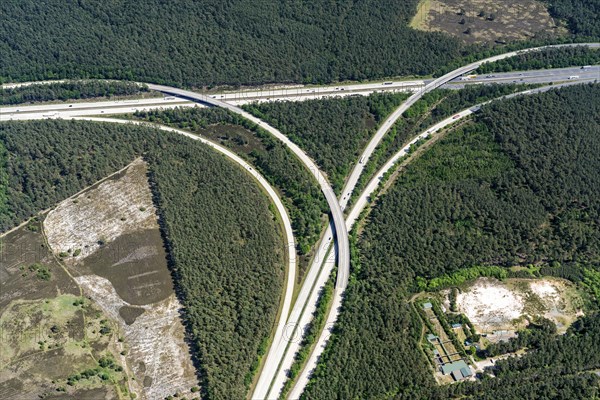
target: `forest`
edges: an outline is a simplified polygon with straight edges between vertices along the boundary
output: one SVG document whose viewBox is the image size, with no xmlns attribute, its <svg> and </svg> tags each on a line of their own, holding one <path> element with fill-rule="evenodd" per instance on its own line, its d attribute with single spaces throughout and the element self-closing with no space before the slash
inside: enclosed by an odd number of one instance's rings
<svg viewBox="0 0 600 400">
<path fill-rule="evenodd" d="M 451 89 L 440 89 L 427 93 L 405 112 L 397 121 L 384 137 L 371 156 L 363 173 L 358 180 L 354 194 L 350 200 L 354 200 L 373 176 L 391 157 L 416 136 L 436 123 L 468 107 L 509 94 L 525 90 L 532 86 L 508 84 L 494 84 L 490 85 L 471 85 L 459 90 Z"/>
<path fill-rule="evenodd" d="M 481 65 L 477 70 L 476 73 L 484 74 L 496 72 L 505 72 L 523 70 L 528 70 L 558 68 L 599 64 L 600 62 L 600 50 L 583 47 L 564 47 L 560 48 L 550 48 L 542 51 L 525 53 L 498 61 Z"/>
<path fill-rule="evenodd" d="M 267 198 L 246 172 L 206 146 L 181 136 L 147 128 L 110 124 L 55 120 L 1 123 L 0 128 L 0 142 L 6 150 L 0 153 L 3 164 L 0 176 L 8 184 L 1 187 L 6 193 L 6 205 L 0 208 L 0 229 L 4 231 L 123 167 L 142 154 L 149 164 L 149 175 L 160 216 L 161 228 L 176 289 L 184 307 L 183 316 L 202 386 L 204 398 L 215 399 L 245 398 L 259 355 L 263 353 L 277 313 L 283 282 L 285 261 L 283 239 Z"/>
<path fill-rule="evenodd" d="M 338 1 L 316 0 L 305 2 L 257 2 L 249 0 L 184 0 L 173 2 L 150 0 L 107 2 L 100 0 L 56 0 L 49 2 L 30 0 L 5 0 L 0 3 L 0 13 L 4 17 L 0 29 L 0 82 L 77 78 L 98 78 L 142 81 L 188 87 L 201 87 L 219 85 L 253 85 L 277 82 L 321 83 L 348 80 L 360 80 L 409 75 L 427 75 L 470 57 L 479 58 L 491 50 L 505 47 L 465 46 L 456 39 L 438 32 L 426 32 L 410 29 L 407 24 L 417 11 L 418 0 L 397 1 L 393 0 Z M 548 8 L 554 17 L 564 20 L 576 39 L 600 37 L 599 0 L 556 0 Z M 540 45 L 539 40 L 526 45 Z"/>
<path fill-rule="evenodd" d="M 168 125 L 193 132 L 204 136 L 230 148 L 253 164 L 273 186 L 282 192 L 284 201 L 289 214 L 300 254 L 307 255 L 319 237 L 323 226 L 323 215 L 329 211 L 326 201 L 316 181 L 291 151 L 268 133 L 240 116 L 219 108 L 178 108 L 167 110 L 137 111 L 135 118 Z M 302 269 L 306 265 L 303 258 Z"/>
<path fill-rule="evenodd" d="M 150 0 L 107 2 L 100 0 L 56 0 L 49 2 L 30 0 L 3 0 L 0 5 L 3 22 L 0 27 L 0 79 L 7 81 L 24 81 L 65 78 L 103 78 L 132 80 L 186 86 L 257 84 L 273 82 L 303 82 L 312 83 L 351 79 L 356 80 L 378 77 L 428 73 L 461 54 L 461 46 L 457 40 L 440 34 L 415 31 L 407 26 L 416 11 L 417 0 L 400 1 L 390 0 L 343 1 L 316 0 L 305 2 L 272 2 L 244 0 L 183 0 L 175 2 Z"/>
<path fill-rule="evenodd" d="M 138 95 L 144 92 L 148 92 L 147 85 L 139 85 L 131 82 L 105 81 L 95 80 L 97 81 L 77 81 L 59 82 L 34 85 L 19 86 L 12 88 L 0 88 L 0 105 L 7 105 L 38 102 L 75 100 L 94 98 L 110 98 L 114 96 L 125 96 Z"/>
<path fill-rule="evenodd" d="M 566 21 L 569 29 L 572 33 L 585 37 L 599 38 L 600 34 L 600 1 L 596 0 L 553 0 L 549 6 L 549 11 L 552 16 Z"/>
<path fill-rule="evenodd" d="M 547 340 L 529 341 L 533 350 L 520 357 L 498 362 L 492 372 L 495 378 L 485 377 L 479 382 L 438 387 L 419 347 L 422 326 L 407 300 L 419 289 L 416 278 L 431 279 L 475 266 L 537 265 L 547 270 L 568 268 L 588 276 L 587 282 L 593 286 L 600 267 L 600 140 L 597 117 L 600 113 L 600 85 L 580 85 L 531 96 L 496 102 L 484 107 L 472 122 L 451 132 L 406 168 L 391 188 L 376 201 L 358 241 L 359 258 L 353 261 L 353 271 L 336 329 L 312 380 L 304 394 L 306 399 L 359 398 L 442 399 L 453 398 L 484 399 L 588 399 L 598 397 L 600 378 L 591 372 L 600 368 L 600 314 L 592 312 L 578 320 L 565 335 Z"/>
<path fill-rule="evenodd" d="M 335 191 L 340 194 L 347 177 L 358 160 L 363 149 L 383 120 L 409 96 L 405 93 L 376 93 L 366 97 L 360 96 L 291 102 L 256 103 L 244 106 L 246 110 L 277 128 L 303 149 L 319 166 L 327 175 Z"/>
</svg>

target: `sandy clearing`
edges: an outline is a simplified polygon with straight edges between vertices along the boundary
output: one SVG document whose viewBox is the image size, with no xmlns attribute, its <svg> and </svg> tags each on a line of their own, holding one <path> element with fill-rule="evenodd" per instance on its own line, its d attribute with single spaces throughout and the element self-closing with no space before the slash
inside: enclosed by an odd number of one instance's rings
<svg viewBox="0 0 600 400">
<path fill-rule="evenodd" d="M 50 246 L 55 253 L 74 251 L 80 248 L 81 254 L 77 257 L 65 257 L 65 262 L 72 263 L 76 260 L 80 260 L 94 253 L 100 246 L 99 242 L 107 243 L 128 232 L 156 227 L 157 221 L 152 200 L 152 196 L 146 180 L 146 165 L 142 159 L 138 159 L 131 164 L 119 179 L 108 179 L 97 186 L 59 204 L 54 210 L 50 211 L 44 222 L 44 230 Z"/>
<path fill-rule="evenodd" d="M 533 281 L 530 285 L 531 290 L 542 299 L 557 300 L 561 297 L 556 286 L 553 282 L 549 281 Z"/>
<path fill-rule="evenodd" d="M 466 315 L 475 326 L 477 331 L 481 333 L 491 333 L 495 331 L 506 331 L 504 336 L 510 336 L 517 330 L 523 327 L 531 317 L 542 316 L 551 320 L 556 324 L 559 333 L 563 333 L 574 320 L 583 314 L 580 308 L 582 303 L 572 284 L 567 281 L 553 278 L 535 279 L 508 279 L 502 282 L 492 278 L 480 278 L 464 289 L 457 296 L 457 304 L 458 310 Z"/>
<path fill-rule="evenodd" d="M 119 314 L 119 308 L 130 305 L 121 299 L 110 282 L 106 279 L 93 275 L 88 275 L 75 278 L 86 294 L 92 298 L 103 311 L 118 323 L 128 348 L 125 361 L 135 375 L 135 381 L 130 381 L 139 399 L 151 400 L 162 399 L 177 392 L 189 392 L 190 388 L 198 385 L 194 367 L 190 359 L 189 349 L 184 340 L 184 328 L 180 320 L 181 305 L 174 295 L 156 304 L 140 306 L 146 310 L 129 326 Z M 144 387 L 144 383 L 150 383 L 149 387 Z"/>
<path fill-rule="evenodd" d="M 468 291 L 457 294 L 457 305 L 459 310 L 465 313 L 474 325 L 478 326 L 480 331 L 487 332 L 493 329 L 510 329 L 512 326 L 511 322 L 521 316 L 524 305 L 524 301 L 522 296 L 511 291 L 492 280 L 484 279 L 477 281 Z"/>
</svg>

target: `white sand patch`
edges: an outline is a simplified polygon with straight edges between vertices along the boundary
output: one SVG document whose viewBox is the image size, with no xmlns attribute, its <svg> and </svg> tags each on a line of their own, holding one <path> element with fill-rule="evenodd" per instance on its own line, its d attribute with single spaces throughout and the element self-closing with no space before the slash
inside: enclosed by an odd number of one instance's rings
<svg viewBox="0 0 600 400">
<path fill-rule="evenodd" d="M 87 275 L 74 278 L 86 294 L 92 298 L 105 313 L 118 322 L 128 348 L 125 360 L 135 376 L 135 381 L 130 381 L 139 399 L 149 400 L 162 399 L 178 391 L 187 392 L 193 387 L 198 385 L 194 368 L 190 358 L 189 349 L 184 340 L 184 328 L 180 320 L 180 304 L 174 295 L 163 301 L 154 304 L 142 306 L 146 311 L 128 326 L 119 314 L 119 309 L 130 304 L 121 299 L 110 282 L 106 279 L 93 275 Z M 151 378 L 150 386 L 144 387 L 144 378 Z"/>
<path fill-rule="evenodd" d="M 508 329 L 512 328 L 512 321 L 520 317 L 524 306 L 524 301 L 522 296 L 507 289 L 500 282 L 488 279 L 480 279 L 466 292 L 457 294 L 457 306 L 461 312 L 465 313 L 472 323 L 477 327 L 479 332 L 488 332 L 499 329 Z"/>
<path fill-rule="evenodd" d="M 55 253 L 80 250 L 81 254 L 77 257 L 68 257 L 64 260 L 71 263 L 75 259 L 82 259 L 96 251 L 100 247 L 99 241 L 109 242 L 126 233 L 138 230 L 155 228 L 157 218 L 155 214 L 150 190 L 148 186 L 146 175 L 146 165 L 143 160 L 139 159 L 129 165 L 124 175 L 118 179 L 107 179 L 95 188 L 84 192 L 62 202 L 48 214 L 44 222 L 44 230 L 51 248 Z"/>
<path fill-rule="evenodd" d="M 556 286 L 553 282 L 549 281 L 544 281 L 540 280 L 531 282 L 530 287 L 533 292 L 542 299 L 547 300 L 554 301 L 558 301 L 560 298 L 560 294 Z"/>
<path fill-rule="evenodd" d="M 459 311 L 467 315 L 479 333 L 497 333 L 487 337 L 491 340 L 495 336 L 508 337 L 513 335 L 515 330 L 523 329 L 532 317 L 544 317 L 553 321 L 556 325 L 559 333 L 564 333 L 573 321 L 584 313 L 580 309 L 583 303 L 581 299 L 570 282 L 554 278 L 536 279 L 508 279 L 504 281 L 487 278 L 479 278 L 472 285 L 457 295 L 457 306 Z"/>
</svg>

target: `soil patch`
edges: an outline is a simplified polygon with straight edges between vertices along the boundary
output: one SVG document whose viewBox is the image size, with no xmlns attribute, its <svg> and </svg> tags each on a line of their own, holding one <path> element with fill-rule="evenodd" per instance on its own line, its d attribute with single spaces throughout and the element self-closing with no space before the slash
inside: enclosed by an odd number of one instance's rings
<svg viewBox="0 0 600 400">
<path fill-rule="evenodd" d="M 112 344 L 117 341 L 113 337 L 115 330 L 107 321 L 102 313 L 88 300 L 72 295 L 61 295 L 55 298 L 31 301 L 21 300 L 10 303 L 0 317 L 0 395 L 1 399 L 24 399 L 45 398 L 49 395 L 57 395 L 57 388 L 64 387 L 67 392 L 62 394 L 63 398 L 86 398 L 89 389 L 95 388 L 98 394 L 103 393 L 103 399 L 117 398 L 113 382 L 122 383 L 123 374 L 119 374 L 115 381 L 103 381 L 98 378 L 93 382 L 87 382 L 83 385 L 66 386 L 67 378 L 82 371 L 96 368 L 100 357 L 113 353 Z"/>
<path fill-rule="evenodd" d="M 135 386 L 136 393 L 142 393 L 141 399 L 162 399 L 178 391 L 185 392 L 189 391 L 191 387 L 198 386 L 196 372 L 192 364 L 188 346 L 185 341 L 184 328 L 180 319 L 181 307 L 174 294 L 161 302 L 134 308 L 144 310 L 144 313 L 140 315 L 130 324 L 120 315 L 123 308 L 129 309 L 133 308 L 121 298 L 109 280 L 95 275 L 76 277 L 77 282 L 84 288 L 85 293 L 93 299 L 102 309 L 108 315 L 119 324 L 127 347 L 127 351 L 124 359 L 131 368 L 136 379 L 130 383 Z"/>
<path fill-rule="evenodd" d="M 499 2 L 494 2 L 487 0 L 425 0 L 420 3 L 416 14 L 411 23 L 412 27 L 418 30 L 443 32 L 459 38 L 467 43 L 480 43 L 491 42 L 504 43 L 530 39 L 536 37 L 554 37 L 562 35 L 568 32 L 563 28 L 559 28 L 542 2 L 531 0 L 510 0 Z"/>
<path fill-rule="evenodd" d="M 136 305 L 152 304 L 168 298 L 174 291 L 171 274 L 167 266 L 166 254 L 157 224 L 154 229 L 148 229 L 127 234 L 117 237 L 110 243 L 100 248 L 80 263 L 76 268 L 78 274 L 89 272 L 110 280 L 120 297 L 129 304 Z"/>
<path fill-rule="evenodd" d="M 518 330 L 526 325 L 529 318 L 542 316 L 555 322 L 559 332 L 564 332 L 573 321 L 582 314 L 581 308 L 584 304 L 573 284 L 565 280 L 545 278 L 537 280 L 527 279 L 508 279 L 502 282 L 495 279 L 479 278 L 457 295 L 457 306 L 459 311 L 465 314 L 475 326 L 477 331 L 481 333 L 501 332 Z"/>
<path fill-rule="evenodd" d="M 138 317 L 144 313 L 145 311 L 144 309 L 140 307 L 124 306 L 119 309 L 119 315 L 124 321 L 127 325 L 132 325 Z"/>
<path fill-rule="evenodd" d="M 41 224 L 37 221 L 33 221 L 29 224 L 0 237 L 0 314 L 13 300 L 36 300 L 55 297 L 60 293 L 78 295 L 79 290 L 76 284 L 56 261 L 44 242 L 44 238 L 40 232 Z M 47 276 L 39 275 L 37 270 L 31 266 L 43 268 L 49 272 Z"/>
<path fill-rule="evenodd" d="M 146 164 L 139 158 L 124 171 L 99 184 L 94 186 L 75 197 L 62 202 L 53 210 L 49 213 L 44 222 L 44 230 L 49 244 L 55 254 L 60 255 L 68 265 L 73 265 L 78 261 L 83 260 L 120 236 L 141 229 L 151 229 L 157 227 L 157 220 L 146 175 Z"/>
<path fill-rule="evenodd" d="M 67 266 L 81 288 L 117 326 L 124 350 L 120 354 L 120 363 L 127 366 L 135 378 L 129 381 L 130 390 L 136 393 L 139 399 L 162 399 L 179 391 L 186 392 L 199 384 L 185 337 L 185 331 L 180 319 L 181 307 L 176 297 L 148 181 L 146 165 L 140 158 L 125 169 L 76 196 L 61 203 L 47 216 L 44 226 L 51 249 Z"/>
</svg>

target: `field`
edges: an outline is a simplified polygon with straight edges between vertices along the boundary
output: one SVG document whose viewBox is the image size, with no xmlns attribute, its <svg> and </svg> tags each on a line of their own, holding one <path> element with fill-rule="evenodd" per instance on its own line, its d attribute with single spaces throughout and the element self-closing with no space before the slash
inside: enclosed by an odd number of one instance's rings
<svg viewBox="0 0 600 400">
<path fill-rule="evenodd" d="M 565 280 L 548 278 L 532 280 L 518 279 L 509 279 L 503 282 L 493 279 L 481 278 L 466 287 L 457 297 L 458 310 L 466 315 L 474 325 L 478 333 L 490 334 L 496 331 L 514 331 L 525 327 L 528 319 L 540 316 L 547 318 L 554 322 L 557 326 L 559 333 L 564 333 L 574 320 L 583 315 L 581 308 L 583 304 L 583 300 L 578 294 L 573 284 Z"/>
<path fill-rule="evenodd" d="M 130 382 L 140 399 L 162 398 L 180 392 L 186 392 L 198 384 L 187 345 L 184 339 L 184 328 L 180 319 L 181 306 L 176 298 L 170 273 L 147 178 L 147 166 L 141 159 L 137 159 L 125 169 L 78 195 L 62 202 L 48 214 L 44 223 L 44 230 L 53 251 L 67 266 L 86 295 L 92 298 L 104 312 L 118 325 L 127 350 L 124 354 L 123 360 L 129 367 L 136 379 Z"/>
<path fill-rule="evenodd" d="M 80 398 L 116 399 L 119 395 L 125 395 L 128 391 L 124 373 L 119 371 L 103 371 L 110 377 L 105 381 L 95 376 L 72 385 L 67 384 L 67 378 L 84 370 L 97 368 L 99 357 L 112 357 L 118 353 L 115 327 L 93 303 L 81 296 L 79 286 L 47 249 L 38 220 L 32 222 L 1 236 L 0 284 L 0 399 L 10 399 L 53 398 L 61 393 Z"/>
<path fill-rule="evenodd" d="M 413 28 L 425 31 L 443 32 L 456 37 L 467 43 L 484 43 L 488 42 L 505 43 L 514 41 L 531 39 L 537 37 L 556 36 L 567 32 L 557 26 L 543 3 L 533 0 L 520 1 L 512 0 L 497 2 L 486 0 L 424 0 L 418 5 L 417 12 L 410 23 Z"/>
<path fill-rule="evenodd" d="M 78 287 L 70 278 L 66 272 L 48 250 L 43 236 L 40 232 L 41 228 L 40 222 L 33 219 L 30 223 L 1 236 L 0 237 L 0 312 L 3 312 L 10 303 L 16 300 L 39 300 L 54 297 L 61 293 L 65 294 L 80 295 Z M 41 279 L 37 277 L 37 271 L 32 271 L 29 267 L 37 264 L 44 267 L 49 273 L 48 279 Z"/>
</svg>

